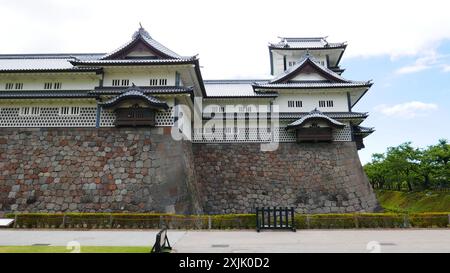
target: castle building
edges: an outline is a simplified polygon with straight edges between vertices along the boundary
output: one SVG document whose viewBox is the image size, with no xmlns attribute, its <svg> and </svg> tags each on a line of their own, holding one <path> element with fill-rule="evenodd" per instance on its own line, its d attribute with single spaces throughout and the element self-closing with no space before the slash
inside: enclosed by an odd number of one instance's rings
<svg viewBox="0 0 450 273">
<path fill-rule="evenodd" d="M 343 77 L 340 62 L 347 45 L 343 43 L 330 43 L 324 38 L 280 38 L 279 42 L 269 44 L 270 70 L 272 77 L 264 80 L 202 80 L 198 56 L 180 56 L 156 40 L 141 26 L 126 44 L 109 53 L 63 54 L 4 54 L 0 56 L 0 211 L 148 211 L 186 213 L 223 213 L 250 212 L 257 206 L 295 206 L 298 212 L 338 212 L 373 211 L 378 205 L 359 161 L 357 150 L 364 148 L 363 139 L 375 130 L 360 125 L 369 114 L 351 111 L 373 84 L 369 81 L 351 81 Z"/>
</svg>

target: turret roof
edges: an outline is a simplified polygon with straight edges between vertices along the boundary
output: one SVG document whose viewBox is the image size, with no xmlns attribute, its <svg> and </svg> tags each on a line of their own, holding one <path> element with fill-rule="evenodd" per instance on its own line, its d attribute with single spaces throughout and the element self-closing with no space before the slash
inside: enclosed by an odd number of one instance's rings
<svg viewBox="0 0 450 273">
<path fill-rule="evenodd" d="M 174 52 L 152 38 L 146 30 L 141 26 L 132 36 L 132 39 L 125 44 L 113 51 L 101 57 L 100 60 L 105 60 L 112 59 L 138 42 L 141 41 L 162 58 L 173 59 L 189 59 L 193 57 L 184 57 Z"/>
<path fill-rule="evenodd" d="M 134 85 L 133 86 L 126 89 L 122 94 L 115 97 L 105 102 L 99 103 L 99 105 L 101 105 L 105 107 L 110 107 L 115 105 L 121 101 L 125 100 L 126 99 L 140 99 L 145 101 L 150 105 L 167 110 L 169 108 L 167 104 L 164 102 L 154 97 L 149 95 L 145 95 L 142 90 L 138 87 Z"/>
<path fill-rule="evenodd" d="M 302 126 L 306 121 L 313 119 L 323 119 L 327 121 L 331 125 L 335 127 L 342 128 L 346 125 L 324 114 L 320 111 L 316 109 L 315 109 L 313 110 L 303 117 L 287 125 L 287 128 L 290 128 Z"/>
<path fill-rule="evenodd" d="M 346 43 L 331 43 L 327 42 L 326 37 L 279 37 L 280 41 L 277 43 L 270 43 L 269 46 L 270 48 L 287 49 L 324 49 L 335 48 L 346 47 Z"/>
</svg>

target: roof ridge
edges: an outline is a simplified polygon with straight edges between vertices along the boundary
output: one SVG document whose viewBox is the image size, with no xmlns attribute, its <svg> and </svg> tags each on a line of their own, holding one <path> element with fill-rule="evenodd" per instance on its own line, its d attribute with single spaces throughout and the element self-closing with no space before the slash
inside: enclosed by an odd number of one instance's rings
<svg viewBox="0 0 450 273">
<path fill-rule="evenodd" d="M 180 59 L 192 57 L 193 56 L 182 56 L 176 53 L 160 43 L 151 37 L 149 33 L 141 26 L 132 36 L 132 39 L 118 48 L 111 52 L 106 54 L 99 59 L 103 60 L 112 56 L 125 49 L 139 39 L 145 43 L 150 47 L 168 57 L 176 59 Z"/>
<path fill-rule="evenodd" d="M 76 56 L 101 56 L 105 54 L 106 53 L 25 53 L 23 54 L 0 54 L 0 59 L 65 59 L 70 58 Z"/>
<path fill-rule="evenodd" d="M 237 83 L 253 83 L 256 81 L 267 81 L 270 79 L 211 79 L 207 80 L 204 80 L 204 83 L 211 83 L 209 84 L 215 83 L 219 84 L 220 83 L 226 84 Z"/>
</svg>

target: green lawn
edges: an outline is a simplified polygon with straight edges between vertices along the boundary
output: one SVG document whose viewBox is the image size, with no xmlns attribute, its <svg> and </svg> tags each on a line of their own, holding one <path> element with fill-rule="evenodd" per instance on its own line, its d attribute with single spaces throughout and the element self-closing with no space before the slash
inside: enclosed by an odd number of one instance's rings
<svg viewBox="0 0 450 273">
<path fill-rule="evenodd" d="M 69 250 L 64 246 L 0 246 L 0 253 L 69 253 L 73 250 Z M 80 253 L 149 253 L 151 248 L 152 247 L 141 247 L 133 246 L 129 247 L 119 246 L 81 246 Z"/>
<path fill-rule="evenodd" d="M 413 213 L 418 212 L 450 212 L 450 192 L 434 192 L 430 191 L 420 192 L 403 192 L 397 191 L 377 190 L 376 193 L 378 199 L 381 205 L 384 209 L 388 211 L 399 212 L 409 212 Z"/>
</svg>

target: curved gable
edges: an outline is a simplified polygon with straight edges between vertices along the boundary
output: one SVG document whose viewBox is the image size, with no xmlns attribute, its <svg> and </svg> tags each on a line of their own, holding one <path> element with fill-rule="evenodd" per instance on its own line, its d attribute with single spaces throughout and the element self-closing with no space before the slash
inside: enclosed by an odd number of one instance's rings
<svg viewBox="0 0 450 273">
<path fill-rule="evenodd" d="M 308 55 L 303 61 L 289 69 L 284 73 L 278 77 L 271 81 L 271 83 L 285 83 L 294 81 L 300 81 L 304 80 L 308 81 L 315 80 L 329 81 L 335 83 L 348 82 L 334 72 L 324 67 L 322 67 L 311 59 Z"/>
</svg>

